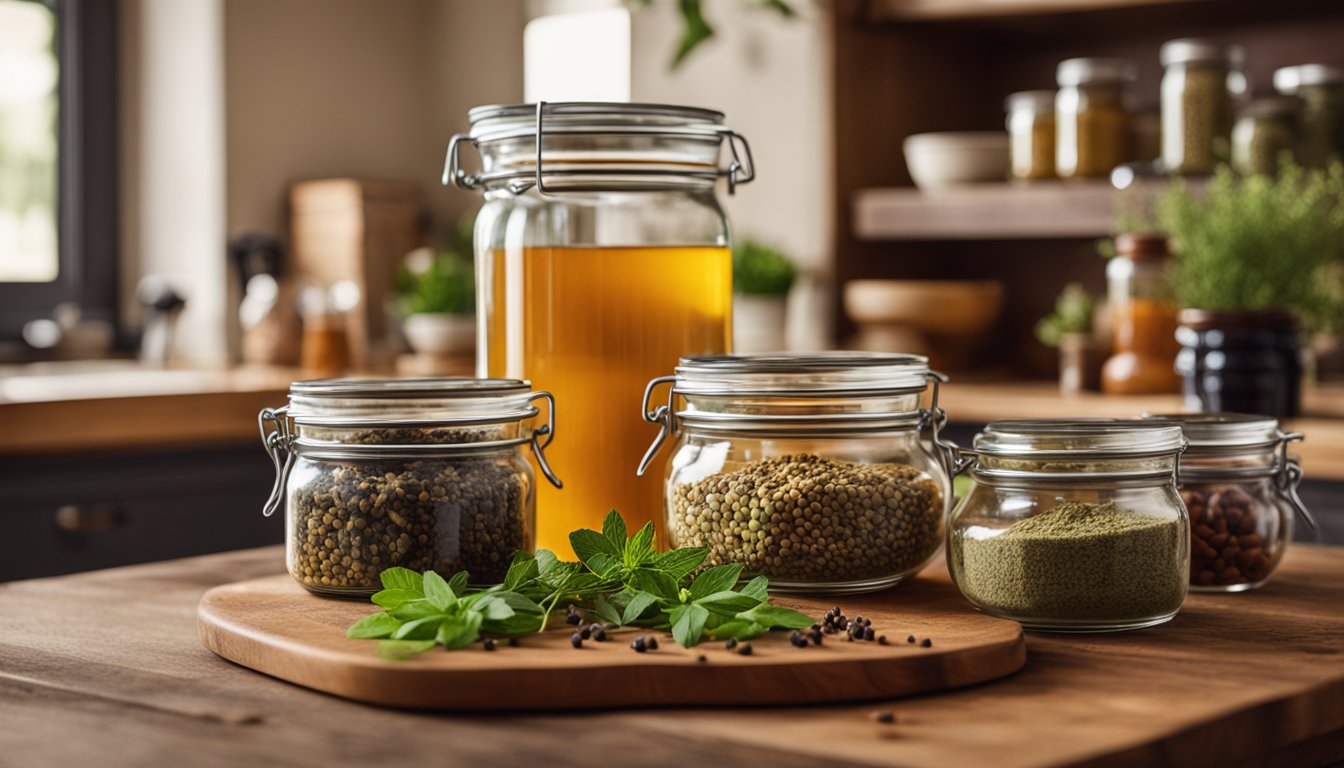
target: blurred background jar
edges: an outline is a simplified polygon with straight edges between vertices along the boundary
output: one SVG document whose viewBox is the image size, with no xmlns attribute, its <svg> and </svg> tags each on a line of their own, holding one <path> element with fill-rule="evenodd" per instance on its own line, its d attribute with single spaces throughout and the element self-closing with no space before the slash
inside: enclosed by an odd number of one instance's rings
<svg viewBox="0 0 1344 768">
<path fill-rule="evenodd" d="M 1112 315 L 1114 353 L 1106 361 L 1102 370 L 1102 390 L 1111 394 L 1154 394 L 1179 392 L 1180 379 L 1173 366 L 1180 348 L 1176 338 L 1178 308 L 1169 296 L 1164 275 L 1170 255 L 1165 236 L 1157 233 L 1127 233 L 1116 237 L 1115 244 L 1117 254 L 1107 265 L 1108 296 Z"/>
<path fill-rule="evenodd" d="M 1047 90 L 1013 92 L 1006 98 L 1007 126 L 1010 136 L 1010 145 L 1012 178 L 1019 180 L 1035 180 L 1056 178 L 1056 141 L 1055 92 Z"/>
<path fill-rule="evenodd" d="M 1324 168 L 1332 158 L 1344 156 L 1344 69 L 1320 64 L 1304 64 L 1277 69 L 1273 77 L 1274 88 L 1281 94 L 1300 97 L 1302 104 L 1299 161 L 1306 168 Z"/>
<path fill-rule="evenodd" d="M 1132 160 L 1132 128 L 1134 109 L 1133 84 L 1136 78 L 1133 64 L 1123 59 L 1077 58 L 1060 62 L 1057 69 L 1056 122 L 1056 171 L 1061 178 L 1104 177 L 1116 166 Z"/>
<path fill-rule="evenodd" d="M 1295 162 L 1300 130 L 1299 120 L 1300 102 L 1295 96 L 1261 97 L 1248 103 L 1240 112 L 1232 134 L 1232 159 L 1234 168 L 1240 173 L 1248 175 L 1275 175 L 1286 152 Z"/>
<path fill-rule="evenodd" d="M 1207 40 L 1181 39 L 1164 43 L 1159 56 L 1164 69 L 1161 87 L 1162 142 L 1162 161 L 1166 171 L 1187 174 L 1211 174 L 1219 161 L 1228 156 L 1233 112 L 1229 86 L 1231 65 L 1226 46 Z"/>
</svg>

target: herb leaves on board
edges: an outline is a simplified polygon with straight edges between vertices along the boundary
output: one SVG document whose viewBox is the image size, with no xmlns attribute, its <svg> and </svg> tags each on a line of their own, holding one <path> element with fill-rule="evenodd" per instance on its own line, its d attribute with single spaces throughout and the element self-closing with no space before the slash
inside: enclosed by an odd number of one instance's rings
<svg viewBox="0 0 1344 768">
<path fill-rule="evenodd" d="M 379 574 L 383 588 L 370 599 L 384 610 L 363 619 L 348 629 L 350 639 L 379 639 L 378 655 L 391 659 L 405 659 L 440 645 L 449 650 L 465 647 L 485 637 L 512 637 L 544 631 L 557 607 L 573 605 L 613 625 L 667 630 L 682 647 L 693 647 L 706 638 L 747 640 L 774 629 L 802 629 L 815 621 L 803 613 L 768 603 L 768 580 L 761 575 L 742 583 L 742 565 L 729 563 L 697 572 L 707 555 L 706 549 L 689 547 L 657 552 L 651 522 L 630 536 L 623 518 L 614 509 L 606 516 L 601 531 L 579 529 L 569 535 L 578 562 L 561 561 L 552 551 L 515 552 L 503 583 L 477 589 L 470 588 L 465 570 L 446 579 L 430 569 L 422 574 L 397 566 Z"/>
</svg>

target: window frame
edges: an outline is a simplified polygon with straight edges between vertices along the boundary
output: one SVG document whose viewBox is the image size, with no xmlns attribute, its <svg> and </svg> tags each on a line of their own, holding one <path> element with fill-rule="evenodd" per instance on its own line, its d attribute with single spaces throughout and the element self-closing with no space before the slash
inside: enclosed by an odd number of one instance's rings
<svg viewBox="0 0 1344 768">
<path fill-rule="evenodd" d="M 23 325 L 34 319 L 50 317 L 55 306 L 66 301 L 78 303 L 85 318 L 102 319 L 118 326 L 118 151 L 117 72 L 118 3 L 114 0 L 38 0 L 56 15 L 56 50 L 59 63 L 57 137 L 57 223 L 58 273 L 56 281 L 41 283 L 0 282 L 0 341 L 20 339 Z"/>
</svg>

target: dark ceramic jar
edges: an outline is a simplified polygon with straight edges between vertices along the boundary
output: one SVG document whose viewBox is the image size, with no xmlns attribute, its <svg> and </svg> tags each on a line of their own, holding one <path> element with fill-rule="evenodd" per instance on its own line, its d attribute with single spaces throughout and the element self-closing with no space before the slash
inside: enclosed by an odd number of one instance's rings
<svg viewBox="0 0 1344 768">
<path fill-rule="evenodd" d="M 1176 369 L 1183 377 L 1184 405 L 1187 409 L 1208 412 L 1219 411 L 1266 414 L 1280 419 L 1299 415 L 1302 371 L 1299 350 L 1297 317 L 1287 310 L 1225 311 L 1182 309 L 1178 317 L 1177 339 L 1182 347 L 1176 361 Z"/>
</svg>

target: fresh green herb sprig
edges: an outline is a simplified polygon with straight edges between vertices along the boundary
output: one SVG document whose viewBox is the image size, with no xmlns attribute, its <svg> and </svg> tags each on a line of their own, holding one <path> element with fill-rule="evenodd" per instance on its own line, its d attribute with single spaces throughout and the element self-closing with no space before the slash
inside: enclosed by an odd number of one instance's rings
<svg viewBox="0 0 1344 768">
<path fill-rule="evenodd" d="M 465 647 L 486 636 L 512 637 L 544 631 L 556 606 L 573 604 L 611 624 L 666 630 L 684 647 L 693 647 L 705 638 L 746 640 L 774 629 L 798 629 L 810 626 L 814 619 L 794 610 L 769 604 L 767 578 L 761 575 L 740 584 L 742 565 L 726 564 L 697 572 L 708 553 L 704 548 L 680 548 L 658 553 L 653 544 L 654 530 L 650 523 L 631 536 L 621 515 L 613 509 L 604 520 L 601 532 L 582 528 L 569 535 L 578 562 L 561 561 L 552 551 L 515 552 L 503 583 L 480 589 L 469 588 L 467 572 L 458 572 L 446 581 L 432 570 L 421 574 L 402 568 L 386 569 L 380 576 L 384 588 L 370 599 L 385 610 L 362 619 L 347 631 L 350 638 L 379 639 L 378 655 L 395 659 L 406 658 L 440 645 L 450 650 Z"/>
</svg>

